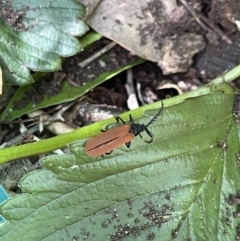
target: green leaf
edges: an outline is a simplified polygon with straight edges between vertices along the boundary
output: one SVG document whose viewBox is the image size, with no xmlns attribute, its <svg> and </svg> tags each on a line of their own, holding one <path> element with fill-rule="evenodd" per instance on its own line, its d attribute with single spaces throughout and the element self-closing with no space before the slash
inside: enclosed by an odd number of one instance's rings
<svg viewBox="0 0 240 241">
<path fill-rule="evenodd" d="M 164 101 L 165 106 L 162 114 L 149 128 L 154 135 L 153 144 L 147 144 L 143 141 L 148 137 L 143 132 L 143 139 L 137 137 L 133 140 L 129 149 L 125 146 L 113 151 L 110 155 L 93 158 L 86 156 L 84 149 L 85 140 L 73 143 L 69 146 L 72 154 L 60 156 L 49 156 L 42 159 L 43 164 L 46 169 L 29 174 L 21 180 L 20 187 L 27 193 L 14 197 L 0 206 L 0 213 L 8 220 L 0 229 L 1 241 L 16 240 L 32 241 L 42 240 L 46 241 L 59 240 L 146 240 L 155 237 L 155 240 L 192 240 L 231 241 L 236 239 L 238 220 L 233 218 L 234 206 L 230 206 L 226 200 L 230 194 L 234 194 L 240 189 L 239 176 L 239 170 L 236 160 L 236 154 L 240 152 L 236 125 L 232 115 L 234 95 L 230 87 L 223 85 L 217 92 L 197 97 L 186 99 L 181 103 L 170 106 Z M 134 120 L 139 123 L 147 123 L 158 110 L 146 111 L 145 116 Z M 82 129 L 82 133 L 88 132 L 93 125 Z M 227 220 L 231 220 L 229 226 Z"/>
<path fill-rule="evenodd" d="M 82 46 L 74 36 L 81 36 L 89 29 L 79 18 L 84 15 L 84 7 L 76 1 L 72 0 L 66 0 L 50 2 L 46 0 L 39 1 L 35 0 L 29 0 L 26 2 L 19 0 L 13 0 L 11 3 L 6 1 L 0 5 L 8 11 L 12 11 L 11 16 L 20 14 L 19 21 L 20 25 L 12 21 L 15 25 L 11 27 L 5 23 L 1 18 L 0 21 L 0 32 L 1 38 L 0 49 L 1 53 L 0 64 L 3 70 L 3 79 L 17 85 L 22 85 L 34 82 L 29 70 L 48 72 L 58 70 L 61 66 L 61 61 L 60 56 L 64 57 L 73 55 L 82 50 Z"/>
<path fill-rule="evenodd" d="M 84 95 L 92 89 L 97 86 L 110 79 L 120 73 L 136 65 L 140 64 L 145 60 L 139 59 L 124 66 L 119 68 L 102 74 L 98 76 L 93 80 L 80 87 L 76 87 L 72 86 L 69 82 L 65 81 L 64 82 L 60 92 L 57 94 L 50 97 L 47 94 L 43 95 L 43 100 L 38 103 L 29 103 L 23 108 L 14 108 L 15 103 L 19 101 L 23 98 L 25 94 L 34 89 L 34 84 L 29 85 L 20 87 L 11 100 L 3 112 L 1 116 L 1 120 L 9 120 L 7 121 L 13 120 L 27 113 L 40 109 L 66 102 L 74 100 Z"/>
<path fill-rule="evenodd" d="M 35 83 L 33 83 L 19 87 L 19 88 L 10 101 L 9 101 L 7 106 L 3 112 L 0 119 L 3 120 L 13 120 L 35 110 L 61 103 L 63 103 L 81 96 L 89 89 L 87 88 L 92 88 L 113 76 L 111 73 L 99 77 L 94 81 L 89 84 L 88 83 L 88 87 L 78 88 L 72 86 L 66 81 L 61 92 L 51 98 L 47 95 L 43 96 L 43 101 L 39 103 L 30 103 L 26 106 L 21 108 L 15 108 L 15 103 L 19 103 L 24 96 L 31 91 L 36 88 Z M 84 49 L 96 41 L 98 41 L 102 36 L 97 33 L 93 31 L 89 31 L 85 36 L 81 38 L 81 44 Z M 46 73 L 41 72 L 37 72 L 32 76 L 35 82 L 46 76 Z M 126 68 L 120 68 L 122 69 L 113 71 L 114 74 L 120 73 L 117 71 L 122 71 Z M 69 89 L 73 90 L 74 94 L 69 97 Z M 142 61 L 137 61 L 138 64 Z M 132 65 L 128 65 L 127 68 L 128 68 Z"/>
</svg>

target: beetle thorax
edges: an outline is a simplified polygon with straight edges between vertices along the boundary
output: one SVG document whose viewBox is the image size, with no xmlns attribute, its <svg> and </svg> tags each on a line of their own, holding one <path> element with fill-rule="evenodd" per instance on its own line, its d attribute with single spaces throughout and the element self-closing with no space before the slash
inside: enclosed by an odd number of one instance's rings
<svg viewBox="0 0 240 241">
<path fill-rule="evenodd" d="M 130 129 L 130 133 L 133 133 L 136 137 L 138 135 L 145 130 L 145 125 L 143 124 L 131 123 Z"/>
</svg>

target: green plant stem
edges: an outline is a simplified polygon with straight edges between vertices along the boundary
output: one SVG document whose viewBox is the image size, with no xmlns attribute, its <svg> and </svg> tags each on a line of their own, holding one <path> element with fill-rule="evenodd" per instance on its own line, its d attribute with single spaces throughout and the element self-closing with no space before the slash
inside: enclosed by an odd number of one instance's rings
<svg viewBox="0 0 240 241">
<path fill-rule="evenodd" d="M 1 164 L 17 159 L 29 156 L 37 155 L 53 151 L 57 149 L 62 148 L 72 142 L 90 137 L 94 135 L 94 130 L 101 129 L 103 126 L 114 122 L 113 118 L 106 120 L 83 128 L 81 128 L 70 133 L 55 137 L 43 140 L 33 143 L 7 148 L 0 150 L 0 164 Z M 195 90 L 173 98 L 168 99 L 164 101 L 164 105 L 168 106 L 179 103 L 183 101 L 187 98 L 195 97 L 210 93 L 212 91 L 218 91 L 218 84 L 229 83 L 235 79 L 240 76 L 240 65 L 213 80 L 208 84 Z M 154 108 L 158 108 L 158 103 L 146 106 L 137 111 L 131 111 L 131 113 L 143 114 L 145 110 Z M 127 112 L 121 116 L 127 116 Z"/>
</svg>

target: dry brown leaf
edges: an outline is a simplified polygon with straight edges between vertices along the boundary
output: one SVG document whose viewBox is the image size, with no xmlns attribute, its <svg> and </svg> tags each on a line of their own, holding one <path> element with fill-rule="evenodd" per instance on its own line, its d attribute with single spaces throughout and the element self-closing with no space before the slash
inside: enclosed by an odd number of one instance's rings
<svg viewBox="0 0 240 241">
<path fill-rule="evenodd" d="M 191 63 L 192 56 L 203 49 L 205 47 L 205 43 L 203 37 L 195 32 L 187 33 L 184 29 L 191 19 L 188 13 L 184 7 L 177 4 L 176 0 L 114 0 L 102 0 L 98 5 L 92 15 L 87 18 L 87 22 L 91 27 L 104 36 L 111 39 L 138 56 L 159 63 L 165 74 L 180 72 L 185 72 Z M 174 40 L 174 68 L 171 68 L 173 59 L 169 58 L 167 60 L 166 56 L 170 56 L 169 48 L 165 48 L 173 38 Z M 188 43 L 185 45 L 182 41 L 178 41 L 178 39 L 187 39 Z M 184 53 L 184 56 L 177 56 L 176 53 Z M 189 43 L 189 41 L 194 41 L 194 43 Z M 196 31 L 193 27 L 192 31 Z M 191 51 L 187 51 L 189 47 Z M 191 50 L 194 46 L 194 51 Z"/>
</svg>

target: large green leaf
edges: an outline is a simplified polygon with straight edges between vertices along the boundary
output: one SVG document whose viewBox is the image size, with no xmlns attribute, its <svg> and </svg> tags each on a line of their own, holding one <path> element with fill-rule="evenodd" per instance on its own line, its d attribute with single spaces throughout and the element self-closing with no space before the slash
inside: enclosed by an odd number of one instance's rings
<svg viewBox="0 0 240 241">
<path fill-rule="evenodd" d="M 5 23 L 1 18 L 0 21 L 0 33 L 1 37 L 0 50 L 1 54 L 0 59 L 0 65 L 2 68 L 4 79 L 18 85 L 22 85 L 32 82 L 33 80 L 29 70 L 42 71 L 48 72 L 56 70 L 61 67 L 61 61 L 60 56 L 70 56 L 75 54 L 82 49 L 81 45 L 77 39 L 73 36 L 81 36 L 89 29 L 80 19 L 84 14 L 84 8 L 81 4 L 74 0 L 63 0 L 49 2 L 48 0 L 44 0 L 40 1 L 34 0 L 23 1 L 19 0 L 14 0 L 12 1 L 4 1 L 1 5 L 1 9 L 9 9 L 6 11 L 12 11 L 11 15 L 22 13 L 19 21 L 22 27 L 16 30 L 16 25 L 11 27 Z"/>
<path fill-rule="evenodd" d="M 178 104 L 169 107 L 166 100 L 162 115 L 149 128 L 154 135 L 154 140 L 152 144 L 146 144 L 143 140 L 148 136 L 143 134 L 143 139 L 137 137 L 133 140 L 130 149 L 124 146 L 103 157 L 93 158 L 88 157 L 84 150 L 85 140 L 73 143 L 69 146 L 72 154 L 60 156 L 50 156 L 43 159 L 44 170 L 31 173 L 23 178 L 19 186 L 27 193 L 19 195 L 4 203 L 0 208 L 0 213 L 8 220 L 0 229 L 1 241 L 15 240 L 33 241 L 42 240 L 46 241 L 59 240 L 150 240 L 155 237 L 155 240 L 192 240 L 231 241 L 236 239 L 238 220 L 233 218 L 234 206 L 230 206 L 226 200 L 230 194 L 234 194 L 240 189 L 239 170 L 236 160 L 236 154 L 240 152 L 236 125 L 232 115 L 234 95 L 231 89 L 227 86 L 223 86 L 218 92 L 187 99 Z M 144 117 L 135 120 L 140 123 L 147 123 L 158 110 L 152 110 L 145 113 Z M 83 132 L 90 130 L 92 126 L 87 126 Z"/>
</svg>

